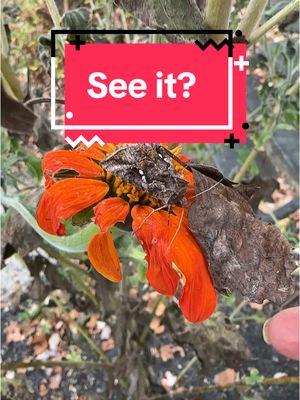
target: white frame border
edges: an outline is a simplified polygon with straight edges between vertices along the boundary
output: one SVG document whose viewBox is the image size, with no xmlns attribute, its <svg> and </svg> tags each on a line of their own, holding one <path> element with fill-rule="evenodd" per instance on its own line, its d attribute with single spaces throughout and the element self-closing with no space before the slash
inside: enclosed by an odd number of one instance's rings
<svg viewBox="0 0 300 400">
<path fill-rule="evenodd" d="M 55 130 L 59 130 L 63 129 L 68 130 L 111 130 L 111 131 L 116 130 L 229 130 L 233 129 L 233 57 L 228 57 L 228 125 L 56 125 L 56 77 L 55 73 L 56 69 L 56 57 L 51 57 L 51 129 Z M 89 145 L 92 144 L 93 140 L 98 142 L 105 143 L 96 135 L 95 138 L 88 142 L 82 135 L 74 141 L 67 137 L 65 138 L 73 147 L 82 141 Z"/>
</svg>

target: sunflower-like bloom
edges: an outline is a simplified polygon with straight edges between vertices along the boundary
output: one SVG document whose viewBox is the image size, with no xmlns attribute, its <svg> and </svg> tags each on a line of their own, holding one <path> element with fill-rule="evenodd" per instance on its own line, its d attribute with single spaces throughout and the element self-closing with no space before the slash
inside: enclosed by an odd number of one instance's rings
<svg viewBox="0 0 300 400">
<path fill-rule="evenodd" d="M 178 206 L 173 206 L 171 212 L 163 211 L 161 201 L 140 190 L 132 184 L 123 182 L 117 177 L 110 174 L 101 167 L 101 160 L 116 150 L 115 144 L 100 146 L 96 144 L 88 148 L 81 146 L 74 150 L 54 150 L 45 155 L 42 165 L 46 189 L 40 200 L 37 210 L 37 219 L 40 227 L 50 234 L 66 235 L 65 222 L 84 211 L 92 211 L 91 219 L 99 226 L 100 230 L 91 240 L 88 247 L 88 256 L 96 271 L 114 283 L 122 280 L 121 264 L 109 229 L 118 223 L 125 223 L 132 216 L 132 229 L 145 252 L 148 265 L 146 275 L 151 286 L 160 293 L 167 296 L 174 296 L 178 290 L 181 281 L 182 287 L 179 299 L 179 305 L 185 317 L 192 322 L 199 322 L 208 318 L 213 312 L 216 306 L 216 295 L 208 269 L 207 262 L 203 251 L 189 230 L 186 209 Z M 177 170 L 189 184 L 186 194 L 187 205 L 194 195 L 192 174 L 174 160 L 174 165 Z"/>
</svg>

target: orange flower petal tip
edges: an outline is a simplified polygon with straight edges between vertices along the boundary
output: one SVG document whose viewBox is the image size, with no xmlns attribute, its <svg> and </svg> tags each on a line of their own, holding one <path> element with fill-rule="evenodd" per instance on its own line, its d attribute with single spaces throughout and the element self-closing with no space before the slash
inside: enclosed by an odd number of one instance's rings
<svg viewBox="0 0 300 400">
<path fill-rule="evenodd" d="M 88 256 L 93 266 L 97 272 L 109 280 L 116 283 L 122 281 L 122 275 L 120 263 L 117 251 L 114 245 L 112 235 L 110 232 L 104 233 L 99 231 L 92 239 L 89 244 L 88 249 Z"/>
</svg>

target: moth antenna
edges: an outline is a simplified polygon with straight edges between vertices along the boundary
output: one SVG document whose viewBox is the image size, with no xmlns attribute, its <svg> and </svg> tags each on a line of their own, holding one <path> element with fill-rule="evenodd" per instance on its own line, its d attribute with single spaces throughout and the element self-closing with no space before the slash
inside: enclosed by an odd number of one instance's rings
<svg viewBox="0 0 300 400">
<path fill-rule="evenodd" d="M 168 246 L 167 250 L 169 250 L 169 249 L 172 245 L 181 227 L 183 219 L 184 214 L 184 210 L 182 207 L 182 210 L 180 218 L 179 223 L 175 232 L 172 239 L 171 240 Z"/>
<path fill-rule="evenodd" d="M 221 179 L 221 180 L 217 182 L 209 188 L 199 193 L 194 196 L 191 197 L 194 198 L 195 198 L 211 190 L 222 182 L 224 178 Z"/>
<path fill-rule="evenodd" d="M 174 154 L 169 150 L 166 148 L 163 149 L 166 151 L 166 152 L 171 158 L 177 162 L 186 169 L 189 170 L 190 170 L 190 169 L 189 165 L 182 160 Z"/>
<path fill-rule="evenodd" d="M 133 231 L 131 235 L 137 234 L 135 233 L 140 229 L 150 216 L 152 216 L 154 213 L 166 208 L 167 206 L 168 205 L 164 205 L 156 209 L 154 209 L 149 213 L 150 214 L 146 216 L 137 229 Z"/>
</svg>

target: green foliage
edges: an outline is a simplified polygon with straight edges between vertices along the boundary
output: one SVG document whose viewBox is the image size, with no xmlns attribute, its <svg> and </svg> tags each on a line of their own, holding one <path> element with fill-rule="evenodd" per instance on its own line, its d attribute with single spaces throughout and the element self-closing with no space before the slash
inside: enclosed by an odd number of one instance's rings
<svg viewBox="0 0 300 400">
<path fill-rule="evenodd" d="M 260 374 L 258 370 L 255 368 L 249 368 L 249 375 L 244 377 L 244 381 L 247 385 L 251 386 L 261 384 L 264 380 L 264 376 Z"/>
<path fill-rule="evenodd" d="M 81 7 L 80 8 L 74 9 L 66 12 L 63 16 L 61 22 L 62 26 L 66 28 L 74 30 L 83 29 L 90 29 L 91 27 L 91 16 L 90 12 L 87 8 Z"/>
</svg>

